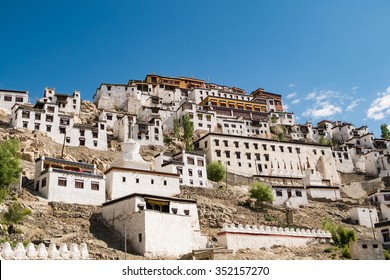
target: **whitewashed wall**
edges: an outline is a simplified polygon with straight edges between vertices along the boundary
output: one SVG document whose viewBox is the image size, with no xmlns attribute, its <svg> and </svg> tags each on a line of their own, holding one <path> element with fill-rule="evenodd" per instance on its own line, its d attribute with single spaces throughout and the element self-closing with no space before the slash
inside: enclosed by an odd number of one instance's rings
<svg viewBox="0 0 390 280">
<path fill-rule="evenodd" d="M 305 246 L 310 242 L 330 242 L 331 234 L 322 230 L 306 230 L 302 229 L 269 227 L 260 226 L 260 227 L 247 225 L 247 226 L 240 225 L 237 227 L 234 225 L 229 225 L 225 224 L 223 229 L 217 233 L 218 245 L 221 246 L 225 246 L 235 252 L 241 249 L 252 249 L 269 248 L 276 245 L 281 246 L 294 247 Z"/>
</svg>

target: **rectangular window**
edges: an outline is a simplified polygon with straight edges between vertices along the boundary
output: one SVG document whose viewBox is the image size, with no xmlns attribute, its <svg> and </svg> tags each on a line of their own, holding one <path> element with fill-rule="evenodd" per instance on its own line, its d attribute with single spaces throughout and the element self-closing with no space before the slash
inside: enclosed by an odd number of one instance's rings
<svg viewBox="0 0 390 280">
<path fill-rule="evenodd" d="M 203 175 L 202 170 L 198 170 L 198 176 L 201 178 Z"/>
<path fill-rule="evenodd" d="M 226 158 L 230 158 L 230 151 L 225 151 L 225 154 Z"/>
<path fill-rule="evenodd" d="M 15 101 L 18 102 L 23 102 L 23 97 L 17 96 L 16 95 Z"/>
<path fill-rule="evenodd" d="M 35 113 L 35 120 L 41 120 L 41 114 L 39 113 Z"/>
<path fill-rule="evenodd" d="M 264 154 L 265 160 L 265 161 L 269 161 L 269 154 Z"/>
<path fill-rule="evenodd" d="M 282 190 L 276 190 L 276 196 L 281 197 L 283 196 Z"/>
<path fill-rule="evenodd" d="M 66 128 L 64 127 L 60 127 L 59 130 L 60 130 L 60 134 L 65 134 L 66 132 Z"/>
<path fill-rule="evenodd" d="M 224 146 L 227 147 L 228 147 L 228 141 L 226 140 L 222 141 L 224 142 Z"/>
<path fill-rule="evenodd" d="M 216 146 L 219 146 L 219 140 L 214 139 L 216 140 L 214 140 Z"/>
<path fill-rule="evenodd" d="M 46 115 L 46 121 L 49 122 L 53 122 L 53 115 Z"/>
<path fill-rule="evenodd" d="M 27 128 L 28 126 L 28 122 L 23 122 L 23 128 Z"/>
<path fill-rule="evenodd" d="M 249 143 L 247 142 L 244 143 L 246 149 L 249 149 Z"/>
<path fill-rule="evenodd" d="M 187 157 L 187 163 L 191 165 L 194 165 L 194 161 L 195 162 L 193 157 Z"/>
<path fill-rule="evenodd" d="M 189 176 L 193 176 L 193 172 L 192 169 L 190 169 L 188 170 Z"/>
<path fill-rule="evenodd" d="M 71 139 L 70 137 L 66 137 L 66 143 L 70 143 Z"/>
<path fill-rule="evenodd" d="M 93 190 L 98 191 L 99 189 L 99 182 L 96 182 L 92 181 L 91 184 L 91 190 Z"/>
<path fill-rule="evenodd" d="M 292 147 L 288 147 L 289 154 L 290 153 L 292 153 Z"/>
<path fill-rule="evenodd" d="M 302 192 L 300 190 L 296 190 L 295 192 L 297 197 L 302 197 Z"/>
<path fill-rule="evenodd" d="M 59 177 L 58 180 L 58 185 L 61 186 L 67 186 L 67 179 L 64 177 Z"/>
<path fill-rule="evenodd" d="M 197 165 L 200 166 L 204 166 L 204 160 L 202 159 L 198 159 L 197 161 Z"/>
<path fill-rule="evenodd" d="M 82 180 L 75 180 L 75 188 L 82 189 L 84 188 L 84 181 Z"/>
<path fill-rule="evenodd" d="M 98 145 L 98 141 L 94 140 L 96 141 L 93 141 L 94 148 L 95 147 L 99 146 Z"/>
<path fill-rule="evenodd" d="M 46 131 L 49 132 L 51 132 L 51 125 L 47 125 L 46 127 Z"/>
<path fill-rule="evenodd" d="M 237 149 L 239 146 L 239 142 L 238 141 L 234 141 L 234 144 Z"/>
<path fill-rule="evenodd" d="M 257 153 L 254 155 L 256 156 L 256 160 L 260 160 L 260 155 L 261 154 Z"/>
<path fill-rule="evenodd" d="M 272 152 L 273 151 L 275 151 L 275 145 L 271 145 Z"/>
<path fill-rule="evenodd" d="M 284 152 L 284 147 L 283 146 L 279 146 L 281 152 Z"/>
<path fill-rule="evenodd" d="M 85 146 L 85 139 L 84 138 L 80 138 L 79 141 L 79 146 Z"/>
<path fill-rule="evenodd" d="M 100 129 L 103 130 L 105 129 L 105 125 L 104 124 L 100 124 Z"/>
<path fill-rule="evenodd" d="M 52 106 L 48 106 L 47 108 L 47 112 L 54 113 L 55 109 L 56 108 Z"/>
<path fill-rule="evenodd" d="M 251 153 L 246 153 L 246 156 L 248 160 L 251 160 Z"/>
<path fill-rule="evenodd" d="M 151 179 L 151 184 L 154 184 L 154 179 Z"/>
<path fill-rule="evenodd" d="M 136 178 L 136 183 L 139 183 L 139 178 Z"/>
<path fill-rule="evenodd" d="M 165 179 L 163 182 L 164 187 L 165 186 L 167 185 L 167 181 Z"/>
<path fill-rule="evenodd" d="M 29 118 L 30 116 L 30 112 L 28 111 L 23 111 L 22 114 L 22 118 Z"/>
<path fill-rule="evenodd" d="M 216 154 L 217 157 L 221 157 L 221 150 L 215 150 Z"/>
<path fill-rule="evenodd" d="M 98 138 L 98 131 L 92 131 L 92 137 L 94 138 Z"/>
<path fill-rule="evenodd" d="M 6 95 L 4 97 L 4 101 L 12 101 L 12 96 Z"/>
<path fill-rule="evenodd" d="M 110 114 L 111 115 L 107 114 L 107 120 L 112 120 L 113 116 Z"/>
<path fill-rule="evenodd" d="M 34 128 L 35 130 L 39 130 L 40 126 L 40 124 L 39 123 L 35 123 Z"/>
<path fill-rule="evenodd" d="M 235 152 L 237 160 L 238 159 L 242 158 L 240 156 L 240 152 Z"/>
<path fill-rule="evenodd" d="M 258 149 L 258 145 L 259 144 L 255 143 L 253 144 L 255 149 L 257 150 Z"/>
<path fill-rule="evenodd" d="M 122 182 L 126 182 L 126 177 L 122 177 Z"/>
<path fill-rule="evenodd" d="M 384 194 L 384 196 L 383 196 L 385 201 L 390 201 L 390 194 Z"/>
<path fill-rule="evenodd" d="M 85 130 L 84 129 L 80 129 L 79 133 L 80 131 L 80 136 L 85 136 Z"/>
</svg>

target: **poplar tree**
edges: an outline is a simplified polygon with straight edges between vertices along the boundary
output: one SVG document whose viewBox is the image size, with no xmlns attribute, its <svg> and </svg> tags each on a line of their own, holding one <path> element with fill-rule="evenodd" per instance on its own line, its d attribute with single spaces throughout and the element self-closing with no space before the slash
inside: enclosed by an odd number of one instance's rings
<svg viewBox="0 0 390 280">
<path fill-rule="evenodd" d="M 183 115 L 182 120 L 183 128 L 184 132 L 184 136 L 185 148 L 187 151 L 193 151 L 194 149 L 193 143 L 192 142 L 192 138 L 194 131 L 194 125 L 190 118 L 188 114 L 187 113 Z"/>
</svg>

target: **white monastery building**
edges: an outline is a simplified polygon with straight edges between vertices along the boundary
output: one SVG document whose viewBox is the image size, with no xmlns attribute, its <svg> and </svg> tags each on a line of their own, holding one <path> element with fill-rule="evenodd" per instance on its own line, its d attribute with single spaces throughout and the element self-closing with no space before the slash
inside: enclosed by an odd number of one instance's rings
<svg viewBox="0 0 390 280">
<path fill-rule="evenodd" d="M 11 113 L 12 107 L 16 104 L 24 104 L 28 103 L 28 91 L 10 90 L 0 89 L 0 108 L 4 109 L 5 110 L 9 113 Z"/>
<path fill-rule="evenodd" d="M 106 179 L 106 190 L 108 200 L 116 199 L 131 194 L 136 193 L 152 195 L 172 196 L 180 193 L 179 182 L 179 175 L 176 173 L 158 171 L 154 171 L 151 169 L 152 165 L 151 163 L 145 162 L 139 153 L 140 145 L 133 140 L 121 144 L 123 154 L 119 160 L 113 164 L 109 169 L 105 171 Z"/>
<path fill-rule="evenodd" d="M 149 257 L 164 256 L 178 256 L 190 253 L 194 250 L 198 249 L 202 249 L 206 247 L 207 237 L 201 235 L 198 217 L 197 205 L 195 200 L 144 194 L 135 193 L 107 202 L 103 204 L 102 215 L 105 220 L 112 225 L 123 235 L 126 231 L 125 237 L 130 248 L 138 253 Z"/>
<path fill-rule="evenodd" d="M 180 174 L 179 183 L 182 185 L 198 187 L 207 187 L 208 185 L 206 165 L 206 158 L 203 152 L 197 151 L 189 152 L 184 150 L 176 154 L 171 155 L 162 153 L 158 154 L 155 158 L 155 162 L 156 170 L 161 171 Z"/>
<path fill-rule="evenodd" d="M 34 180 L 35 190 L 40 192 L 49 201 L 81 204 L 88 205 L 101 205 L 105 200 L 105 176 L 97 173 L 96 165 L 46 157 L 42 157 L 36 160 L 35 169 L 35 178 Z"/>
</svg>

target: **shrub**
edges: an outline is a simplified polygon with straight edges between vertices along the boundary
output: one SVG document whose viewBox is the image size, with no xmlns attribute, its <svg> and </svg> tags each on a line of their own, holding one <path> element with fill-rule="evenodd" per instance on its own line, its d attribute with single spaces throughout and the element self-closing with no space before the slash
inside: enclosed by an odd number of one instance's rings
<svg viewBox="0 0 390 280">
<path fill-rule="evenodd" d="M 337 246 L 342 247 L 349 244 L 349 242 L 354 241 L 357 239 L 356 232 L 352 229 L 348 229 L 342 226 L 338 226 L 332 222 L 329 218 L 326 218 L 323 223 L 323 229 L 326 230 L 330 231 L 331 235 L 332 235 L 332 239 Z"/>
<path fill-rule="evenodd" d="M 207 165 L 207 178 L 212 181 L 217 182 L 221 181 L 225 176 L 226 175 L 226 171 L 225 168 L 222 163 L 218 162 L 219 161 L 215 161 L 210 163 Z"/>
<path fill-rule="evenodd" d="M 351 255 L 350 250 L 348 244 L 344 245 L 344 247 L 342 251 L 342 255 L 341 255 L 342 257 L 347 259 L 351 259 Z"/>
<path fill-rule="evenodd" d="M 384 250 L 384 254 L 385 260 L 390 260 L 390 251 L 388 250 Z"/>
<path fill-rule="evenodd" d="M 256 182 L 251 185 L 250 193 L 250 197 L 255 199 L 259 202 L 268 202 L 272 203 L 274 199 L 273 193 L 271 188 L 265 184 L 260 182 Z"/>
<path fill-rule="evenodd" d="M 19 202 L 15 202 L 9 206 L 7 211 L 3 214 L 3 217 L 2 222 L 7 225 L 8 225 L 8 231 L 11 235 L 11 233 L 16 233 L 16 225 L 22 221 L 30 214 L 31 214 L 31 210 L 28 208 L 23 207 Z"/>
</svg>

